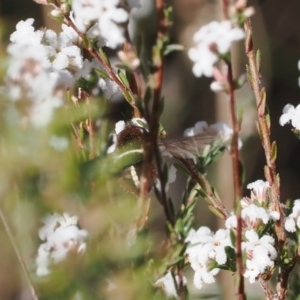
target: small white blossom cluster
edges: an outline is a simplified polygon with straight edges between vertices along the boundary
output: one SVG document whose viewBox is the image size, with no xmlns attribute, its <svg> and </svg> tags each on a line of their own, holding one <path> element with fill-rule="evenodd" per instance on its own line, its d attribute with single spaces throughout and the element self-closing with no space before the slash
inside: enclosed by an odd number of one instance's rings
<svg viewBox="0 0 300 300">
<path fill-rule="evenodd" d="M 214 66 L 218 61 L 220 57 L 228 54 L 230 50 L 231 44 L 235 41 L 243 39 L 245 35 L 244 31 L 240 28 L 233 25 L 230 20 L 220 22 L 214 21 L 202 27 L 199 31 L 194 34 L 193 39 L 196 43 L 196 47 L 192 48 L 188 51 L 189 58 L 195 63 L 192 70 L 195 76 L 200 77 L 203 75 L 210 78 L 213 74 Z"/>
<path fill-rule="evenodd" d="M 261 274 L 267 273 L 269 269 L 273 267 L 275 258 L 277 257 L 277 252 L 274 246 L 275 242 L 274 238 L 267 234 L 260 237 L 258 234 L 270 221 L 277 221 L 281 217 L 277 211 L 273 211 L 267 208 L 269 200 L 268 195 L 269 183 L 262 180 L 258 180 L 247 185 L 247 189 L 251 189 L 251 198 L 243 198 L 241 201 L 242 208 L 241 215 L 243 221 L 243 225 L 245 241 L 242 244 L 242 248 L 246 253 L 247 257 L 246 264 L 246 269 L 244 274 L 245 278 L 248 278 L 250 283 L 254 283 L 256 278 Z M 236 216 L 232 215 L 227 219 L 225 224 L 227 228 L 237 228 L 237 223 Z"/>
<path fill-rule="evenodd" d="M 245 278 L 248 278 L 250 283 L 254 283 L 257 277 L 261 274 L 265 273 L 274 266 L 274 261 L 277 256 L 277 252 L 274 246 L 275 242 L 274 238 L 268 235 L 264 235 L 260 238 L 258 234 L 253 230 L 246 230 L 245 235 L 246 241 L 242 243 L 242 250 L 246 252 L 247 256 L 246 265 L 246 269 L 244 275 Z"/>
<path fill-rule="evenodd" d="M 274 238 L 267 234 L 260 236 L 259 234 L 269 222 L 279 220 L 279 213 L 271 210 L 267 208 L 268 202 L 268 194 L 269 184 L 261 180 L 251 183 L 247 186 L 251 191 L 251 198 L 245 198 L 241 201 L 242 209 L 241 214 L 242 218 L 243 234 L 242 250 L 245 252 L 247 259 L 244 277 L 249 279 L 249 283 L 253 283 L 259 275 L 267 273 L 274 265 L 274 261 L 277 256 L 277 252 L 274 246 L 275 242 Z M 219 271 L 218 265 L 224 265 L 227 261 L 227 255 L 225 251 L 225 247 L 229 247 L 233 248 L 230 238 L 230 230 L 235 230 L 237 226 L 237 218 L 233 213 L 225 222 L 226 229 L 220 229 L 214 234 L 208 227 L 201 227 L 196 231 L 192 230 L 186 240 L 189 244 L 186 252 L 191 266 L 195 272 L 194 279 L 194 283 L 197 288 L 201 289 L 204 283 L 213 283 Z M 300 199 L 298 209 L 297 213 L 300 212 Z"/>
<path fill-rule="evenodd" d="M 81 48 L 81 39 L 74 29 L 63 24 L 62 31 L 58 34 L 51 30 L 35 30 L 32 25 L 34 21 L 32 18 L 18 23 L 15 31 L 10 38 L 11 43 L 8 47 L 8 52 L 10 56 L 6 79 L 7 83 L 9 96 L 14 102 L 25 98 L 31 101 L 27 112 L 29 121 L 36 126 L 45 126 L 51 121 L 54 110 L 63 105 L 66 95 L 67 88 L 71 90 L 76 80 L 83 78 L 88 79 L 93 68 L 101 69 L 101 66 L 94 60 L 90 61 L 83 58 Z M 107 79 L 100 78 L 98 85 L 104 92 L 106 96 L 116 92 L 116 84 Z"/>
<path fill-rule="evenodd" d="M 279 121 L 280 125 L 283 126 L 288 123 L 290 122 L 295 129 L 300 130 L 300 103 L 298 106 L 294 107 L 293 105 L 289 104 L 287 104 L 283 109 L 283 113 L 280 118 Z"/>
<path fill-rule="evenodd" d="M 190 232 L 186 240 L 189 244 L 186 252 L 188 256 L 188 260 L 192 268 L 195 272 L 194 277 L 194 284 L 196 288 L 201 289 L 204 283 L 210 284 L 215 282 L 215 277 L 219 272 L 220 269 L 215 267 L 216 264 L 221 265 L 225 264 L 227 260 L 227 256 L 224 248 L 228 246 L 232 247 L 229 234 L 229 230 L 223 229 L 218 230 L 215 234 L 207 227 L 200 227 L 196 232 L 193 228 Z"/>
<path fill-rule="evenodd" d="M 121 1 L 117 0 L 73 0 L 72 7 L 74 14 L 75 23 L 80 31 L 85 32 L 89 27 L 88 35 L 104 39 L 106 46 L 110 47 L 114 49 L 126 41 L 124 35 L 125 30 L 124 25 L 129 19 L 129 13 L 124 9 L 119 7 Z M 127 2 L 129 8 L 140 7 L 139 0 L 131 0 Z M 91 27 L 89 26 L 96 21 L 96 24 Z"/>
<path fill-rule="evenodd" d="M 84 242 L 88 235 L 88 231 L 78 228 L 77 223 L 78 219 L 77 216 L 71 216 L 65 212 L 62 216 L 56 213 L 52 215 L 48 215 L 43 221 L 44 225 L 39 231 L 39 236 L 42 241 L 45 241 L 39 246 L 38 255 L 36 259 L 37 268 L 36 272 L 38 276 L 45 276 L 51 273 L 49 268 L 52 263 L 56 264 L 66 259 L 69 252 L 74 251 L 78 253 L 83 253 L 86 248 L 86 243 Z"/>
<path fill-rule="evenodd" d="M 174 282 L 174 279 L 171 272 L 169 270 L 166 275 L 159 279 L 154 283 L 154 286 L 162 288 L 165 294 L 168 298 L 174 297 L 176 298 L 178 297 L 176 289 Z M 174 275 L 175 278 L 177 286 L 179 285 L 179 277 L 178 275 Z M 182 279 L 184 287 L 187 283 L 187 280 L 185 276 L 184 275 Z"/>
<path fill-rule="evenodd" d="M 35 125 L 40 126 L 46 125 L 51 119 L 53 110 L 63 104 L 63 99 L 64 91 L 73 85 L 74 79 L 68 68 L 77 69 L 83 63 L 78 54 L 78 49 L 72 45 L 74 40 L 78 39 L 76 33 L 66 26 L 63 26 L 63 31 L 58 37 L 53 30 L 39 30 L 35 31 L 32 25 L 34 21 L 32 18 L 27 20 L 19 22 L 16 27 L 17 30 L 11 35 L 10 39 L 12 43 L 8 47 L 8 52 L 10 56 L 7 72 L 7 80 L 9 96 L 14 101 L 20 100 L 24 96 L 32 102 L 28 113 L 30 121 Z"/>
<path fill-rule="evenodd" d="M 285 229 L 289 232 L 295 232 L 297 229 L 297 232 L 300 228 L 300 199 L 298 199 L 294 201 L 293 206 L 292 213 L 286 217 L 285 222 Z"/>
<path fill-rule="evenodd" d="M 278 212 L 271 210 L 267 208 L 268 204 L 268 193 L 269 186 L 268 182 L 262 180 L 258 180 L 254 182 L 247 185 L 247 189 L 251 189 L 251 198 L 245 197 L 241 200 L 241 204 L 242 208 L 241 215 L 244 222 L 243 226 L 248 229 L 260 230 L 259 229 L 267 224 L 271 221 L 275 221 L 279 220 L 280 216 Z M 226 221 L 225 224 L 227 228 L 237 228 L 237 222 L 236 217 L 233 213 Z"/>
</svg>

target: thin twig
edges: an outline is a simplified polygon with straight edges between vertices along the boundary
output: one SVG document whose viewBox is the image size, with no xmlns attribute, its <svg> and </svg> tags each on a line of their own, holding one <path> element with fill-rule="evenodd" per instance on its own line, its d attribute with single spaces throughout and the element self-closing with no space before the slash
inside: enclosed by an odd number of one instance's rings
<svg viewBox="0 0 300 300">
<path fill-rule="evenodd" d="M 140 201 L 145 199 L 149 185 L 149 180 L 153 158 L 153 153 L 156 164 L 156 168 L 158 173 L 158 178 L 161 184 L 161 199 L 159 199 L 168 220 L 172 225 L 173 221 L 169 211 L 165 189 L 165 184 L 163 178 L 163 173 L 159 150 L 157 143 L 159 122 L 159 112 L 161 100 L 161 92 L 163 80 L 164 64 L 163 53 L 163 49 L 159 47 L 159 53 L 157 53 L 156 49 L 167 33 L 167 28 L 164 13 L 164 0 L 156 0 L 156 9 L 158 16 L 158 21 L 157 42 L 155 46 L 153 46 L 153 62 L 155 70 L 151 77 L 152 79 L 153 97 L 151 113 L 148 117 L 147 121 L 149 125 L 149 132 L 146 136 L 144 144 L 144 150 L 145 150 L 143 171 L 141 178 Z"/>
<path fill-rule="evenodd" d="M 236 104 L 235 96 L 234 91 L 234 82 L 233 77 L 232 66 L 231 62 L 227 62 L 228 69 L 227 78 L 229 86 L 230 108 L 231 116 L 233 127 L 233 133 L 232 148 L 231 152 L 233 169 L 234 189 L 234 199 L 235 213 L 237 218 L 236 255 L 237 259 L 238 279 L 238 299 L 246 299 L 244 287 L 244 276 L 243 278 L 244 270 L 242 256 L 242 225 L 241 210 L 240 201 L 242 197 L 241 184 L 240 172 L 239 165 L 239 154 L 238 143 L 240 127 L 237 119 Z"/>
<path fill-rule="evenodd" d="M 233 131 L 232 148 L 231 152 L 233 169 L 234 193 L 234 201 L 235 213 L 237 218 L 236 241 L 236 256 L 238 276 L 238 289 L 237 293 L 238 299 L 242 300 L 246 298 L 244 283 L 244 269 L 242 255 L 242 225 L 241 210 L 240 201 L 242 197 L 241 182 L 239 163 L 239 154 L 238 143 L 240 127 L 237 117 L 236 103 L 234 91 L 235 90 L 234 83 L 232 65 L 231 59 L 227 63 L 228 70 L 227 73 L 227 79 L 229 87 L 230 109 Z M 228 0 L 222 0 L 223 15 L 226 20 L 229 18 L 228 11 L 229 13 L 229 4 Z"/>
<path fill-rule="evenodd" d="M 12 245 L 18 260 L 21 266 L 21 268 L 24 274 L 28 285 L 30 289 L 31 294 L 34 300 L 38 300 L 37 294 L 36 293 L 32 282 L 28 271 L 21 255 L 19 251 L 15 241 L 12 233 L 1 208 L 0 209 L 0 217 L 6 232 Z"/>
<path fill-rule="evenodd" d="M 225 20 L 228 20 L 229 16 L 228 13 L 228 9 L 229 5 L 228 0 L 222 0 L 223 16 Z"/>
<path fill-rule="evenodd" d="M 279 213 L 280 217 L 275 226 L 275 230 L 278 240 L 278 252 L 280 253 L 286 238 L 284 227 L 284 215 L 280 203 L 280 185 L 279 176 L 276 172 L 276 155 L 274 155 L 274 150 L 276 146 L 275 142 L 271 143 L 270 136 L 270 122 L 269 117 L 266 113 L 266 101 L 265 103 L 266 95 L 265 90 L 261 84 L 261 76 L 253 45 L 251 21 L 248 19 L 245 24 L 246 38 L 245 47 L 249 62 L 249 84 L 255 95 L 258 114 L 258 127 L 259 133 L 264 150 L 267 164 L 265 167 L 265 176 L 270 186 L 271 209 L 275 210 Z M 278 283 L 276 287 L 277 295 L 277 300 L 284 300 L 287 292 L 288 284 L 288 280 L 287 280 L 289 273 L 284 270 L 280 269 L 278 275 Z"/>
<path fill-rule="evenodd" d="M 267 169 L 265 170 L 266 178 L 269 182 L 271 191 L 270 195 L 272 203 L 272 208 L 280 213 L 280 219 L 276 226 L 276 233 L 280 243 L 283 244 L 285 240 L 285 233 L 283 223 L 284 219 L 282 210 L 280 204 L 280 184 L 278 176 L 276 172 L 276 162 L 272 154 L 272 146 L 270 138 L 270 127 L 266 118 L 265 110 L 266 106 L 262 99 L 264 97 L 265 91 L 261 84 L 261 76 L 258 69 L 254 51 L 253 47 L 252 34 L 252 30 L 250 20 L 246 21 L 245 26 L 247 35 L 246 42 L 246 53 L 248 57 L 249 63 L 249 67 L 252 77 L 250 85 L 254 93 L 258 110 L 258 124 L 259 122 L 260 135 L 264 149 L 267 163 Z"/>
<path fill-rule="evenodd" d="M 258 279 L 258 280 L 265 294 L 266 298 L 266 300 L 270 300 L 274 299 L 274 294 L 269 288 L 267 285 L 267 282 L 261 278 Z"/>
</svg>

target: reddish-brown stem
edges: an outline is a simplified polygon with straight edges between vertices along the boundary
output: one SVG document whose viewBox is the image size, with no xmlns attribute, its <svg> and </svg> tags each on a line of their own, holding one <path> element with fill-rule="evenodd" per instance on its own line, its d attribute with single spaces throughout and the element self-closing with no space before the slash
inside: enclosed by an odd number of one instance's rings
<svg viewBox="0 0 300 300">
<path fill-rule="evenodd" d="M 265 175 L 270 187 L 270 191 L 269 195 L 271 200 L 271 209 L 277 211 L 281 218 L 276 222 L 275 229 L 278 240 L 278 245 L 279 247 L 278 252 L 280 252 L 285 241 L 286 237 L 284 226 L 284 215 L 280 203 L 280 185 L 279 176 L 276 172 L 276 157 L 273 153 L 272 148 L 275 148 L 276 144 L 272 144 L 270 138 L 270 124 L 269 117 L 266 112 L 265 96 L 266 97 L 264 88 L 261 85 L 261 76 L 255 53 L 253 46 L 251 20 L 247 20 L 245 24 L 246 36 L 246 43 L 245 45 L 249 63 L 249 83 L 255 95 L 258 113 L 258 125 L 259 133 L 264 150 L 267 164 L 265 167 Z M 287 292 L 288 277 L 290 270 L 279 270 L 278 277 L 278 283 L 276 287 L 277 298 L 275 299 L 284 300 Z"/>
<path fill-rule="evenodd" d="M 233 128 L 232 150 L 231 150 L 233 170 L 234 190 L 234 197 L 235 211 L 237 219 L 237 227 L 236 234 L 237 232 L 236 243 L 237 262 L 238 278 L 238 299 L 244 299 L 246 298 L 244 290 L 244 279 L 243 275 L 244 271 L 242 257 L 242 250 L 241 246 L 242 242 L 242 223 L 241 214 L 240 201 L 242 197 L 241 186 L 241 182 L 239 166 L 239 156 L 238 143 L 240 127 L 237 117 L 235 96 L 234 93 L 234 82 L 233 77 L 232 66 L 231 62 L 227 62 L 228 69 L 227 78 L 229 87 L 230 109 Z"/>
<path fill-rule="evenodd" d="M 229 88 L 230 108 L 231 117 L 233 129 L 232 149 L 231 151 L 233 170 L 234 192 L 234 199 L 235 213 L 237 218 L 236 241 L 236 256 L 238 276 L 238 286 L 237 295 L 240 300 L 246 299 L 243 274 L 244 270 L 242 256 L 242 225 L 241 212 L 240 201 L 242 197 L 241 184 L 240 170 L 239 165 L 239 156 L 238 143 L 240 127 L 237 117 L 236 103 L 234 91 L 235 90 L 231 60 L 226 63 L 228 68 L 227 79 Z M 229 19 L 229 0 L 222 0 L 223 16 L 225 20 Z"/>
<path fill-rule="evenodd" d="M 265 294 L 266 298 L 266 300 L 270 300 L 274 299 L 274 294 L 269 288 L 267 285 L 267 282 L 261 278 L 258 279 L 258 280 Z"/>
<path fill-rule="evenodd" d="M 267 174 L 266 178 L 269 182 L 271 191 L 270 195 L 272 204 L 272 208 L 280 213 L 280 220 L 276 227 L 276 233 L 281 244 L 285 241 L 285 235 L 283 223 L 283 214 L 282 210 L 280 206 L 280 189 L 279 178 L 277 178 L 276 168 L 276 164 L 275 160 L 272 156 L 272 147 L 270 137 L 270 129 L 266 118 L 265 109 L 265 104 L 261 102 L 262 100 L 262 94 L 264 90 L 261 85 L 261 76 L 258 69 L 256 61 L 255 53 L 253 48 L 252 35 L 252 30 L 251 25 L 249 19 L 245 24 L 246 31 L 247 35 L 246 44 L 246 53 L 248 57 L 249 63 L 249 69 L 252 77 L 250 85 L 254 93 L 256 99 L 256 103 L 258 108 L 258 121 L 260 133 L 261 140 L 264 148 L 267 164 Z"/>
<path fill-rule="evenodd" d="M 179 300 L 185 300 L 186 298 L 186 294 L 185 296 L 184 288 L 183 275 L 182 268 L 181 270 L 178 266 L 178 276 L 179 280 L 178 287 Z"/>
<path fill-rule="evenodd" d="M 173 224 L 174 220 L 170 214 L 168 206 L 163 177 L 163 173 L 159 150 L 157 143 L 159 122 L 159 114 L 161 98 L 161 92 L 163 80 L 164 65 L 163 50 L 160 45 L 159 52 L 156 51 L 158 46 L 167 33 L 167 28 L 164 13 L 164 0 L 156 0 L 156 9 L 158 17 L 157 43 L 153 47 L 153 66 L 156 70 L 150 75 L 151 79 L 151 86 L 153 89 L 153 95 L 151 113 L 146 117 L 149 125 L 149 132 L 146 136 L 144 144 L 145 153 L 144 158 L 144 165 L 141 182 L 140 198 L 142 202 L 145 198 L 149 184 L 149 180 L 152 162 L 154 157 L 156 163 L 156 167 L 161 185 L 161 198 L 159 200 L 164 209 L 165 214 L 169 222 Z"/>
<path fill-rule="evenodd" d="M 222 0 L 223 16 L 226 21 L 229 17 L 228 13 L 228 9 L 229 5 L 228 0 Z"/>
</svg>

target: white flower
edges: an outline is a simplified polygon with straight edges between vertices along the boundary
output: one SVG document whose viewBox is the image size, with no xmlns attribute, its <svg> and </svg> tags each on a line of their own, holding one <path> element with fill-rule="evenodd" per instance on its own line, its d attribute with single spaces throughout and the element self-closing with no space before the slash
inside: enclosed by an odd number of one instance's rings
<svg viewBox="0 0 300 300">
<path fill-rule="evenodd" d="M 188 258 L 191 265 L 191 266 L 195 272 L 193 281 L 196 288 L 201 289 L 204 283 L 209 284 L 215 282 L 215 276 L 219 273 L 219 269 L 215 268 L 211 270 L 209 264 L 211 261 L 209 258 L 209 251 L 211 250 L 209 246 L 208 247 L 204 247 L 204 245 L 199 244 L 201 245 L 195 246 L 191 245 L 191 250 L 194 246 L 195 249 L 189 252 Z M 197 253 L 196 251 L 197 248 Z"/>
<path fill-rule="evenodd" d="M 65 212 L 63 215 L 55 214 L 47 216 L 43 221 L 44 225 L 39 231 L 39 236 L 41 240 L 46 241 L 40 245 L 38 251 L 38 255 L 36 259 L 37 269 L 37 276 L 43 276 L 47 275 L 51 272 L 49 268 L 52 263 L 56 264 L 64 260 L 70 251 L 75 251 L 78 253 L 84 252 L 86 248 L 85 240 L 88 235 L 88 231 L 77 228 L 77 216 L 71 216 Z"/>
<path fill-rule="evenodd" d="M 72 2 L 72 6 L 75 16 L 75 21 L 80 31 L 84 32 L 87 26 L 86 25 L 93 21 L 97 21 L 101 36 L 107 41 L 107 46 L 114 48 L 121 44 L 125 41 L 124 34 L 124 30 L 119 24 L 128 21 L 128 14 L 123 8 L 118 8 L 119 0 L 75 0 Z"/>
<path fill-rule="evenodd" d="M 80 41 L 76 31 L 65 25 L 62 26 L 63 32 L 58 35 L 53 30 L 40 30 L 34 31 L 33 25 L 33 19 L 19 22 L 16 27 L 16 31 L 11 36 L 11 41 L 14 43 L 9 45 L 8 50 L 10 57 L 7 71 L 6 82 L 11 100 L 15 101 L 25 99 L 31 100 L 29 105 L 28 105 L 25 118 L 32 124 L 38 127 L 45 126 L 51 121 L 55 109 L 63 105 L 66 90 L 72 87 L 75 81 L 76 76 L 88 76 L 91 67 L 87 70 L 86 66 L 83 62 L 80 48 L 72 43 Z M 81 74 L 79 70 L 82 70 Z"/>
<path fill-rule="evenodd" d="M 98 82 L 98 85 L 101 90 L 104 94 L 106 99 L 110 100 L 111 99 L 115 98 L 120 92 L 120 90 L 117 84 L 113 81 L 108 78 L 100 78 Z"/>
<path fill-rule="evenodd" d="M 194 62 L 194 65 L 192 69 L 193 72 L 196 77 L 200 77 L 203 75 L 207 77 L 211 77 L 213 74 L 213 68 L 214 64 L 218 61 L 218 58 L 216 54 L 211 52 L 208 47 L 200 47 L 196 48 L 192 48 L 188 51 L 188 55 L 190 59 Z"/>
<path fill-rule="evenodd" d="M 266 193 L 270 186 L 268 182 L 266 181 L 260 180 L 258 180 L 254 182 L 247 185 L 247 189 L 251 189 L 253 194 L 254 198 L 255 199 L 260 203 L 266 202 Z"/>
<path fill-rule="evenodd" d="M 235 228 L 237 227 L 237 219 L 236 215 L 232 212 L 230 216 L 226 219 L 225 223 L 225 227 L 228 229 Z"/>
<path fill-rule="evenodd" d="M 295 129 L 300 130 L 300 104 L 295 108 L 293 105 L 289 104 L 287 104 L 283 109 L 283 113 L 280 118 L 279 121 L 280 125 L 283 126 L 288 123 L 291 122 L 292 125 Z"/>
<path fill-rule="evenodd" d="M 210 77 L 213 75 L 213 70 L 214 64 L 219 60 L 219 55 L 223 55 L 229 52 L 232 42 L 237 41 L 243 39 L 245 35 L 243 30 L 241 28 L 235 27 L 233 25 L 230 21 L 226 21 L 218 22 L 214 21 L 202 27 L 199 31 L 195 33 L 193 38 L 196 43 L 197 44 L 195 48 L 191 48 L 188 52 L 190 59 L 195 63 L 193 67 L 193 72 L 195 76 L 199 77 L 203 75 Z"/>
<path fill-rule="evenodd" d="M 214 92 L 222 92 L 226 90 L 227 86 L 227 84 L 219 81 L 213 81 L 210 85 L 211 90 Z"/>
<path fill-rule="evenodd" d="M 175 182 L 176 178 L 176 172 L 177 172 L 176 168 L 172 165 L 169 167 L 168 174 L 168 180 L 166 184 L 165 185 L 165 191 L 167 192 L 169 189 L 169 185 L 174 182 Z M 161 183 L 158 179 L 155 183 L 156 188 L 160 191 L 161 191 Z"/>
<path fill-rule="evenodd" d="M 184 135 L 185 136 L 194 136 L 202 133 L 208 130 L 208 127 L 207 122 L 203 121 L 198 121 L 194 126 L 194 127 L 189 128 L 185 130 Z"/>
<path fill-rule="evenodd" d="M 219 135 L 224 143 L 231 141 L 232 135 L 233 135 L 233 131 L 226 122 L 219 121 L 216 123 L 211 125 L 210 127 L 216 131 Z"/>
<path fill-rule="evenodd" d="M 77 43 L 81 42 L 81 39 L 78 34 L 73 28 L 68 26 L 64 24 L 62 24 L 62 33 L 61 31 L 58 37 L 59 47 L 62 48 L 69 46 L 79 44 Z"/>
<path fill-rule="evenodd" d="M 192 268 L 195 272 L 194 277 L 194 283 L 197 289 L 201 289 L 204 283 L 210 284 L 214 282 L 215 280 L 214 276 L 218 274 L 219 270 L 220 269 L 216 268 L 210 270 L 210 266 L 211 262 L 215 261 L 219 264 L 224 264 L 227 259 L 225 251 L 225 247 L 231 245 L 230 241 L 228 238 L 228 230 L 220 230 L 214 235 L 208 227 L 200 227 L 197 231 L 191 230 L 185 241 L 190 243 L 186 251 L 190 263 Z"/>
<path fill-rule="evenodd" d="M 221 229 L 219 229 L 215 234 L 212 241 L 213 245 L 212 249 L 209 253 L 209 258 L 214 260 L 220 265 L 225 264 L 227 260 L 226 252 L 225 251 L 225 247 L 230 246 L 232 247 L 231 240 L 230 242 L 229 230 Z"/>
<path fill-rule="evenodd" d="M 174 279 L 170 271 L 168 271 L 168 273 L 163 277 L 157 280 L 154 284 L 157 287 L 161 287 L 165 293 L 168 298 L 175 297 L 177 298 L 178 297 L 176 289 L 174 282 Z M 185 276 L 184 275 L 182 279 L 183 281 L 183 285 L 185 286 L 187 282 L 187 280 Z M 175 275 L 175 279 L 178 286 L 179 284 L 179 276 L 177 275 Z"/>
<path fill-rule="evenodd" d="M 255 261 L 251 260 L 247 259 L 249 260 L 246 260 L 246 269 L 244 273 L 244 277 L 249 279 L 249 281 L 252 285 L 254 283 L 256 279 L 259 275 L 260 273 L 259 269 L 256 264 Z"/>
<path fill-rule="evenodd" d="M 253 283 L 259 274 L 261 274 L 265 272 L 267 268 L 274 266 L 274 261 L 277 256 L 277 252 L 273 245 L 274 245 L 275 241 L 271 236 L 265 235 L 259 238 L 257 234 L 254 230 L 249 230 L 245 232 L 245 236 L 248 241 L 242 243 L 242 249 L 247 252 L 246 270 L 245 271 L 244 276 L 249 279 L 250 283 Z"/>
<path fill-rule="evenodd" d="M 34 18 L 30 18 L 25 21 L 20 21 L 16 26 L 16 31 L 11 34 L 10 39 L 11 42 L 14 43 L 26 45 L 39 45 L 41 42 L 44 33 L 40 30 L 36 31 L 32 25 L 34 21 Z"/>
<path fill-rule="evenodd" d="M 261 220 L 263 224 L 267 224 L 270 220 L 275 221 L 279 220 L 280 216 L 278 212 L 265 208 L 257 206 L 251 202 L 247 202 L 243 207 L 243 208 L 241 212 L 241 216 L 244 221 L 246 226 L 252 228 L 257 228 L 258 225 L 261 224 L 260 221 Z M 225 225 L 227 229 L 236 228 L 237 226 L 237 219 L 236 215 L 232 212 L 230 216 L 226 219 L 225 224 Z M 241 201 L 243 203 L 244 201 L 244 197 Z"/>
<path fill-rule="evenodd" d="M 256 206 L 255 204 L 251 204 L 251 205 L 242 209 L 242 218 L 244 219 L 248 219 L 251 223 L 256 221 L 257 219 L 261 219 L 265 225 L 266 224 L 267 224 L 269 220 L 269 216 L 265 209 L 261 207 Z"/>
<path fill-rule="evenodd" d="M 207 227 L 206 226 L 202 226 L 196 231 L 193 229 L 191 229 L 185 241 L 186 242 L 188 242 L 192 244 L 203 243 L 205 243 L 208 239 L 209 238 L 213 236 L 213 232 Z"/>
<path fill-rule="evenodd" d="M 300 199 L 296 199 L 293 204 L 293 208 L 292 212 L 285 220 L 285 229 L 289 232 L 295 232 L 296 230 L 296 224 L 298 229 L 300 228 Z"/>
</svg>

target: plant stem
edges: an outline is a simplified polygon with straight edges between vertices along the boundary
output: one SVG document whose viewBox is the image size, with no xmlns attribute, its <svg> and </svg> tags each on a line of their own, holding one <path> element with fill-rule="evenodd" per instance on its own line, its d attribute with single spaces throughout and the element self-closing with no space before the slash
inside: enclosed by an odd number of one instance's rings
<svg viewBox="0 0 300 300">
<path fill-rule="evenodd" d="M 158 20 L 157 41 L 152 50 L 153 54 L 153 66 L 155 70 L 151 75 L 151 86 L 153 90 L 153 95 L 151 112 L 150 116 L 146 116 L 149 127 L 149 132 L 146 136 L 144 144 L 144 149 L 145 151 L 143 172 L 141 178 L 140 200 L 145 199 L 146 194 L 149 187 L 149 180 L 151 169 L 151 165 L 154 158 L 158 175 L 158 178 L 161 184 L 161 199 L 158 199 L 163 207 L 167 219 L 172 225 L 174 221 L 169 211 L 165 189 L 165 184 L 163 178 L 162 162 L 161 162 L 159 150 L 157 142 L 158 135 L 160 102 L 161 102 L 161 91 L 162 87 L 164 70 L 163 43 L 161 43 L 167 33 L 167 29 L 164 13 L 165 0 L 156 0 L 156 9 L 158 16 Z"/>
<path fill-rule="evenodd" d="M 270 209 L 277 211 L 281 218 L 275 223 L 275 230 L 278 240 L 278 252 L 280 253 L 282 247 L 285 242 L 286 236 L 284 228 L 284 215 L 280 203 L 280 185 L 279 176 L 276 172 L 276 155 L 275 150 L 276 146 L 275 142 L 271 143 L 270 136 L 270 123 L 269 116 L 266 112 L 266 94 L 264 89 L 261 84 L 261 75 L 259 69 L 260 68 L 253 46 L 251 21 L 249 19 L 245 22 L 246 40 L 245 46 L 247 55 L 249 62 L 249 74 L 248 78 L 250 86 L 254 93 L 256 100 L 258 115 L 258 130 L 264 150 L 267 164 L 265 167 L 265 176 L 270 186 L 270 191 L 269 195 L 271 200 L 271 205 Z M 280 269 L 278 275 L 278 283 L 276 287 L 277 294 L 276 299 L 281 300 L 285 299 L 288 285 L 288 277 L 290 270 L 288 271 Z"/>
<path fill-rule="evenodd" d="M 240 201 L 242 197 L 240 170 L 239 165 L 239 154 L 238 143 L 240 127 L 237 117 L 236 103 L 234 91 L 235 89 L 233 75 L 232 64 L 231 59 L 227 62 L 228 71 L 227 72 L 227 80 L 229 87 L 230 110 L 233 129 L 232 148 L 231 152 L 233 169 L 234 193 L 234 201 L 235 213 L 237 218 L 236 241 L 236 256 L 238 276 L 237 280 L 238 284 L 238 288 L 237 295 L 239 300 L 247 299 L 246 298 L 243 273 L 244 275 L 244 269 L 242 257 L 242 225 L 241 210 Z M 222 0 L 223 14 L 225 20 L 229 19 L 228 11 L 229 11 L 229 0 Z"/>
<path fill-rule="evenodd" d="M 233 128 L 232 150 L 231 150 L 233 170 L 234 192 L 234 199 L 235 213 L 237 218 L 236 243 L 237 262 L 238 276 L 238 299 L 246 299 L 244 288 L 244 279 L 243 275 L 244 271 L 242 257 L 242 250 L 241 246 L 242 242 L 242 225 L 241 210 L 240 201 L 242 197 L 241 184 L 240 172 L 239 165 L 239 156 L 238 143 L 240 127 L 239 123 L 237 119 L 236 104 L 234 90 L 234 83 L 232 70 L 232 66 L 231 61 L 227 63 L 228 68 L 227 79 L 229 86 L 230 109 Z"/>
<path fill-rule="evenodd" d="M 15 253 L 20 264 L 22 270 L 24 274 L 30 290 L 32 297 L 34 300 L 38 300 L 37 294 L 36 293 L 28 271 L 21 255 L 19 251 L 15 241 L 12 233 L 8 224 L 1 208 L 0 209 L 0 217 L 6 232 L 13 247 Z"/>
</svg>

